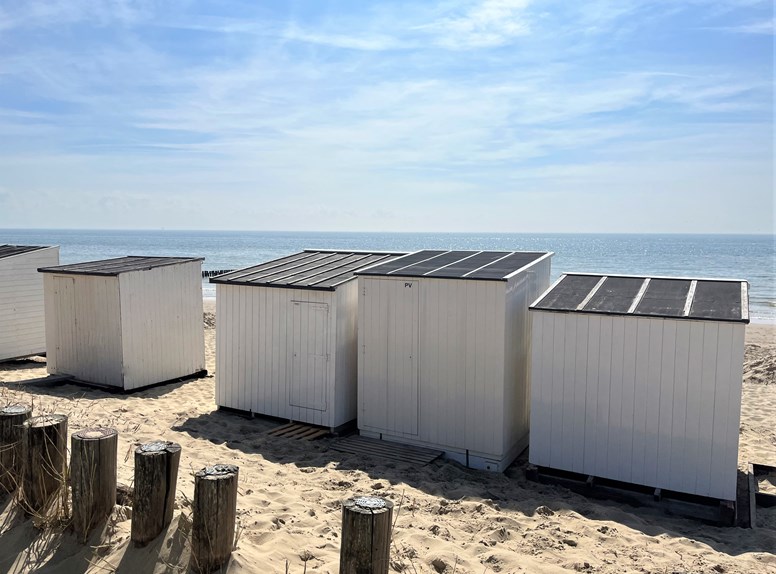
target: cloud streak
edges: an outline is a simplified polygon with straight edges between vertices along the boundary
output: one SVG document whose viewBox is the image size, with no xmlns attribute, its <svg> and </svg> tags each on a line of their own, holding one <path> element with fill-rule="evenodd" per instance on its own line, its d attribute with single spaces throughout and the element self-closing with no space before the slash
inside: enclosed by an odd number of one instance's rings
<svg viewBox="0 0 776 574">
<path fill-rule="evenodd" d="M 742 187 L 762 204 L 772 200 L 772 83 L 762 76 L 770 58 L 747 43 L 763 41 L 757 34 L 739 34 L 729 40 L 748 57 L 737 60 L 712 52 L 728 31 L 706 30 L 699 46 L 682 43 L 699 21 L 717 23 L 719 10 L 734 24 L 756 21 L 760 6 L 691 2 L 677 11 L 673 3 L 639 0 L 569 4 L 487 0 L 423 5 L 338 8 L 334 3 L 304 12 L 232 4 L 219 13 L 193 3 L 170 8 L 152 3 L 126 3 L 114 14 L 102 15 L 88 1 L 16 8 L 0 36 L 0 133 L 0 184 L 7 209 L 0 210 L 0 226 L 31 220 L 22 207 L 31 194 L 46 198 L 45 225 L 56 225 L 56 215 L 74 205 L 85 206 L 81 225 L 99 216 L 118 225 L 123 216 L 154 226 L 176 227 L 169 214 L 186 214 L 179 226 L 315 229 L 321 224 L 315 210 L 343 211 L 326 223 L 340 229 L 509 228 L 502 211 L 530 203 L 540 223 L 542 210 L 561 202 L 569 207 L 567 217 L 589 209 L 591 194 L 638 212 L 650 189 L 681 194 L 684 206 L 705 196 L 735 198 Z M 722 221 L 728 230 L 768 230 L 772 224 L 772 209 L 737 215 L 710 203 L 705 221 Z M 418 216 L 404 220 L 395 205 L 414 205 Z M 225 206 L 205 205 L 208 194 L 218 192 Z M 544 228 L 574 230 L 572 218 Z M 44 41 L 32 42 L 38 28 L 48 28 Z M 504 202 L 504 209 L 485 211 L 495 201 Z M 638 231 L 658 224 L 645 217 Z M 358 219 L 361 208 L 376 216 Z"/>
</svg>

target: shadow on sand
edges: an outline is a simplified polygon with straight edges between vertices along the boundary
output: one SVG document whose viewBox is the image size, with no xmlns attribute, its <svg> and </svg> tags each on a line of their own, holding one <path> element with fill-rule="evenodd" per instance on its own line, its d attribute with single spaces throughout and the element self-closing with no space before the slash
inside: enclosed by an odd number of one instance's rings
<svg viewBox="0 0 776 574">
<path fill-rule="evenodd" d="M 332 448 L 336 436 L 313 441 L 297 440 L 271 436 L 266 432 L 288 421 L 264 417 L 255 417 L 230 411 L 217 410 L 209 413 L 189 418 L 171 429 L 248 454 L 257 455 L 275 463 L 296 465 L 299 469 L 333 466 L 342 471 L 361 471 L 375 481 L 386 480 L 392 484 L 403 483 L 448 501 L 474 500 L 495 508 L 518 512 L 531 517 L 544 505 L 556 512 L 570 510 L 592 520 L 615 521 L 651 536 L 664 535 L 689 538 L 732 556 L 750 552 L 772 552 L 776 545 L 776 532 L 766 528 L 745 531 L 747 535 L 741 537 L 742 529 L 735 527 L 718 527 L 696 520 L 668 515 L 664 509 L 641 505 L 637 498 L 599 499 L 590 498 L 558 485 L 536 483 L 526 479 L 527 452 L 523 453 L 503 474 L 472 470 L 452 461 L 439 459 L 424 467 L 402 462 L 387 461 L 379 456 L 361 456 L 337 451 Z M 343 490 L 349 488 L 352 484 L 342 484 Z"/>
</svg>

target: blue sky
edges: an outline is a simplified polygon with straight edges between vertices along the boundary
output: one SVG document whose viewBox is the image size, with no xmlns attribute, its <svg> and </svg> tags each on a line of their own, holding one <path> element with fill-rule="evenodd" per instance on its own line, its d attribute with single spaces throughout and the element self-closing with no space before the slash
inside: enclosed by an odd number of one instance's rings
<svg viewBox="0 0 776 574">
<path fill-rule="evenodd" d="M 358 231 L 669 232 L 773 233 L 774 227 L 774 14 L 771 0 L 590 0 L 586 2 L 513 0 L 414 2 L 323 1 L 287 2 L 140 0 L 71 0 L 24 2 L 0 1 L 0 227 L 177 228 Z"/>
</svg>

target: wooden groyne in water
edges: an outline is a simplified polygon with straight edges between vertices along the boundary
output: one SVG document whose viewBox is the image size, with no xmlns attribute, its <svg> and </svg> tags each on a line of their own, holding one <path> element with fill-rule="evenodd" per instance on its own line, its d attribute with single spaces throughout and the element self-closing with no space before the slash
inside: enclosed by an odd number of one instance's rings
<svg viewBox="0 0 776 574">
<path fill-rule="evenodd" d="M 234 271 L 230 269 L 226 269 L 228 270 L 220 270 L 202 271 L 202 277 L 205 278 L 209 278 L 228 273 L 232 271 Z"/>
</svg>

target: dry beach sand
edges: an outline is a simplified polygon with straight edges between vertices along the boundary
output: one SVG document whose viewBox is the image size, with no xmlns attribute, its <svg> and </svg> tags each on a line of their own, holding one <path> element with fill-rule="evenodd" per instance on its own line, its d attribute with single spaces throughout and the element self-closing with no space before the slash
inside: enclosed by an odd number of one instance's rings
<svg viewBox="0 0 776 574">
<path fill-rule="evenodd" d="M 339 562 L 340 500 L 360 493 L 377 493 L 396 502 L 391 572 L 416 573 L 564 572 L 637 573 L 776 573 L 776 509 L 760 509 L 758 529 L 718 528 L 693 520 L 669 516 L 660 510 L 586 498 L 561 487 L 526 482 L 524 461 L 516 463 L 504 475 L 472 471 L 442 459 L 422 468 L 339 453 L 330 449 L 331 438 L 310 442 L 270 437 L 265 432 L 280 423 L 216 411 L 213 377 L 145 390 L 131 395 L 117 395 L 73 385 L 22 387 L 14 382 L 46 375 L 42 360 L 0 364 L 0 400 L 34 403 L 37 413 L 58 412 L 70 415 L 70 433 L 89 426 L 114 426 L 120 432 L 118 481 L 131 485 L 133 447 L 159 437 L 182 444 L 176 515 L 165 535 L 141 550 L 129 545 L 131 507 L 117 507 L 104 531 L 94 533 L 87 547 L 79 545 L 72 533 L 60 527 L 42 532 L 16 513 L 9 498 L 0 499 L 0 572 L 122 573 L 184 572 L 189 558 L 190 499 L 193 495 L 193 472 L 210 463 L 232 463 L 240 466 L 237 547 L 227 571 L 231 573 L 337 572 Z M 752 324 L 748 330 L 739 458 L 742 469 L 749 460 L 776 466 L 776 327 Z M 214 373 L 214 309 L 206 304 L 207 369 Z"/>
</svg>

